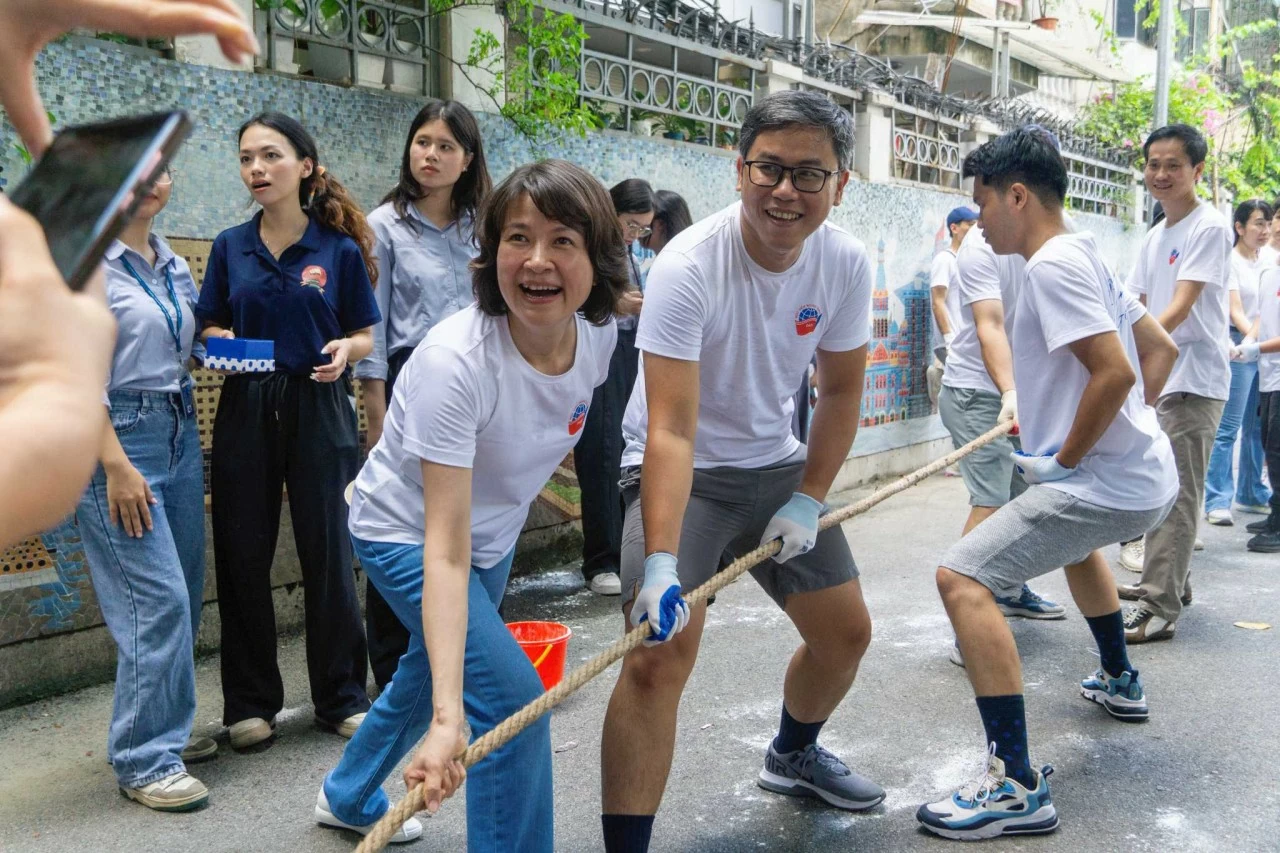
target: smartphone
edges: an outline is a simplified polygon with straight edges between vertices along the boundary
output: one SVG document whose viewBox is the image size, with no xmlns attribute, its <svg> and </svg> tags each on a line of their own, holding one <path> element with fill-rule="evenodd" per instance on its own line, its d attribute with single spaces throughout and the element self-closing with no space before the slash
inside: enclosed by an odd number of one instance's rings
<svg viewBox="0 0 1280 853">
<path fill-rule="evenodd" d="M 191 121 L 183 110 L 70 127 L 58 133 L 49 148 L 9 195 L 13 202 L 33 215 L 42 226 L 55 264 L 72 290 L 81 291 L 107 248 L 128 222 L 142 199 L 191 131 Z"/>
</svg>

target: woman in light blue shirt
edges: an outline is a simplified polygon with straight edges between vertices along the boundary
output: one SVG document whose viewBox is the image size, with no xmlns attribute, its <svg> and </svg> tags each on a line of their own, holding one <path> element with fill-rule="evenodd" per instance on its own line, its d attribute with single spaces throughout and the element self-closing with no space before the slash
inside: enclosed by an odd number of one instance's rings
<svg viewBox="0 0 1280 853">
<path fill-rule="evenodd" d="M 110 419 L 102 441 L 101 462 L 76 512 L 99 608 L 118 648 L 114 709 L 108 737 L 108 756 L 124 795 L 159 811 L 185 811 L 204 805 L 209 795 L 204 785 L 186 772 L 186 762 L 212 757 L 218 746 L 208 738 L 190 739 L 196 707 L 193 649 L 201 612 L 205 553 L 203 462 L 197 428 L 190 363 L 203 357 L 193 310 L 198 294 L 187 264 L 151 229 L 153 220 L 170 198 L 173 176 L 167 172 L 141 202 L 134 219 L 105 253 L 108 303 L 119 327 L 107 391 Z"/>
<path fill-rule="evenodd" d="M 375 254 L 379 275 L 375 293 L 383 320 L 374 327 L 374 352 L 356 365 L 355 376 L 361 381 L 368 422 L 367 447 L 371 450 L 381 437 L 383 423 L 398 374 L 412 352 L 435 325 L 475 301 L 469 264 L 478 252 L 472 236 L 476 210 L 491 188 L 480 131 L 474 115 L 458 102 L 432 99 L 414 116 L 405 142 L 399 181 L 367 219 L 375 234 Z M 372 584 L 367 582 L 366 627 L 370 663 L 379 690 L 385 689 L 407 647 L 410 635 Z"/>
</svg>

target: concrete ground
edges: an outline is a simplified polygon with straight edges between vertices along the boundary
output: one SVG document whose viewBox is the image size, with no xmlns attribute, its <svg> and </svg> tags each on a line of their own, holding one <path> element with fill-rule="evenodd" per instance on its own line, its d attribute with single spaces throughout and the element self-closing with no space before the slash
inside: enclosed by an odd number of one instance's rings
<svg viewBox="0 0 1280 853">
<path fill-rule="evenodd" d="M 888 800 L 870 813 L 855 815 L 766 793 L 754 781 L 779 714 L 781 677 L 798 636 L 750 578 L 729 587 L 711 609 L 702 655 L 682 705 L 676 761 L 654 835 L 654 851 L 943 850 L 948 843 L 917 829 L 914 808 L 978 773 L 983 757 L 981 726 L 964 673 L 946 660 L 951 634 L 932 581 L 935 562 L 960 529 L 967 508 L 960 480 L 935 478 L 844 526 L 860 565 L 876 633 L 854 689 L 823 732 L 823 743 L 888 790 Z M 1275 677 L 1278 632 L 1234 628 L 1236 620 L 1280 624 L 1280 556 L 1248 554 L 1242 527 L 1204 529 L 1208 549 L 1194 560 L 1195 605 L 1181 619 L 1176 640 L 1133 649 L 1153 706 L 1150 723 L 1119 724 L 1079 697 L 1076 682 L 1097 665 L 1087 627 L 1072 605 L 1066 622 L 1012 623 L 1023 657 L 1033 759 L 1054 764 L 1053 791 L 1062 822 L 1056 835 L 986 843 L 990 850 L 1254 851 L 1280 849 L 1280 801 L 1274 771 L 1280 740 L 1273 720 L 1280 687 Z M 216 760 L 191 768 L 213 791 L 209 807 L 186 815 L 158 815 L 119 797 L 103 754 L 112 690 L 103 686 L 0 713 L 0 851 L 339 851 L 352 849 L 357 836 L 317 827 L 310 816 L 319 782 L 338 757 L 344 742 L 312 726 L 301 638 L 279 644 L 288 704 L 275 745 L 258 754 L 237 754 L 225 746 Z M 616 669 L 596 679 L 554 713 L 557 849 L 567 851 L 599 850 L 598 757 L 601 723 Z M 569 665 L 583 661 L 617 637 L 621 621 L 615 601 L 593 597 L 570 568 L 514 581 L 506 618 L 554 618 L 574 628 Z M 428 822 L 425 838 L 406 849 L 455 851 L 466 848 L 461 797 Z M 200 663 L 198 729 L 216 733 L 220 704 L 216 658 Z M 1033 584 L 1042 594 L 1066 601 L 1066 582 L 1060 571 Z M 395 778 L 386 785 L 393 800 L 403 795 L 403 784 Z"/>
</svg>

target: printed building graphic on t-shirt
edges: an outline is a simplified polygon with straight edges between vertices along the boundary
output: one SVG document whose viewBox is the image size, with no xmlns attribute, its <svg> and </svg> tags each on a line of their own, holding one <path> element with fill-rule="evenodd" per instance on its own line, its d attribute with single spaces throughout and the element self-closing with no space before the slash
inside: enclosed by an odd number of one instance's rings
<svg viewBox="0 0 1280 853">
<path fill-rule="evenodd" d="M 878 242 L 876 281 L 872 297 L 872 338 L 869 349 L 860 420 L 860 426 L 872 426 L 931 414 L 926 373 L 929 358 L 930 306 L 927 271 L 918 271 L 909 282 L 893 291 L 901 309 L 891 310 L 885 263 L 885 243 L 883 239 Z"/>
</svg>

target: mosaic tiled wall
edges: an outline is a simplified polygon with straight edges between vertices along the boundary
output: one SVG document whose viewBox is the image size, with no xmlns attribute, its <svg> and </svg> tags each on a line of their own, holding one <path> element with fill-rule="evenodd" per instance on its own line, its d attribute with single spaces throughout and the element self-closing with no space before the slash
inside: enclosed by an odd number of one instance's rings
<svg viewBox="0 0 1280 853">
<path fill-rule="evenodd" d="M 207 240 L 249 216 L 248 195 L 239 180 L 235 157 L 236 130 L 246 117 L 273 108 L 297 116 L 317 137 L 323 161 L 369 209 L 395 181 L 403 135 L 419 101 L 407 96 L 329 85 L 277 75 L 225 71 L 136 55 L 108 44 L 70 40 L 49 47 L 38 63 L 39 86 L 58 124 L 80 123 L 127 113 L 182 107 L 197 121 L 194 134 L 177 158 L 174 197 L 156 225 L 161 234 Z M 955 194 L 902 185 L 873 185 L 854 179 L 832 218 L 863 240 L 874 257 L 876 337 L 869 357 L 868 388 L 861 420 L 868 426 L 929 414 L 924 376 L 928 328 L 927 268 L 942 238 L 945 213 L 966 199 Z M 630 176 L 684 193 L 695 218 L 705 215 L 735 200 L 733 154 L 704 147 L 609 132 L 534 148 L 492 116 L 480 116 L 492 174 L 498 179 L 517 165 L 540 156 L 560 156 L 585 166 L 607 185 Z M 63 527 L 8 553 L 0 562 L 0 645 L 100 623 L 75 529 Z M 550 524 L 576 515 L 577 482 L 568 468 L 559 470 L 531 515 L 530 525 Z M 1124 274 L 1140 233 L 1100 217 L 1079 217 L 1083 226 L 1095 232 L 1113 264 Z M 19 177 L 23 169 L 12 128 L 0 118 L 0 188 Z M 202 392 L 202 402 L 213 404 L 214 390 Z"/>
</svg>

